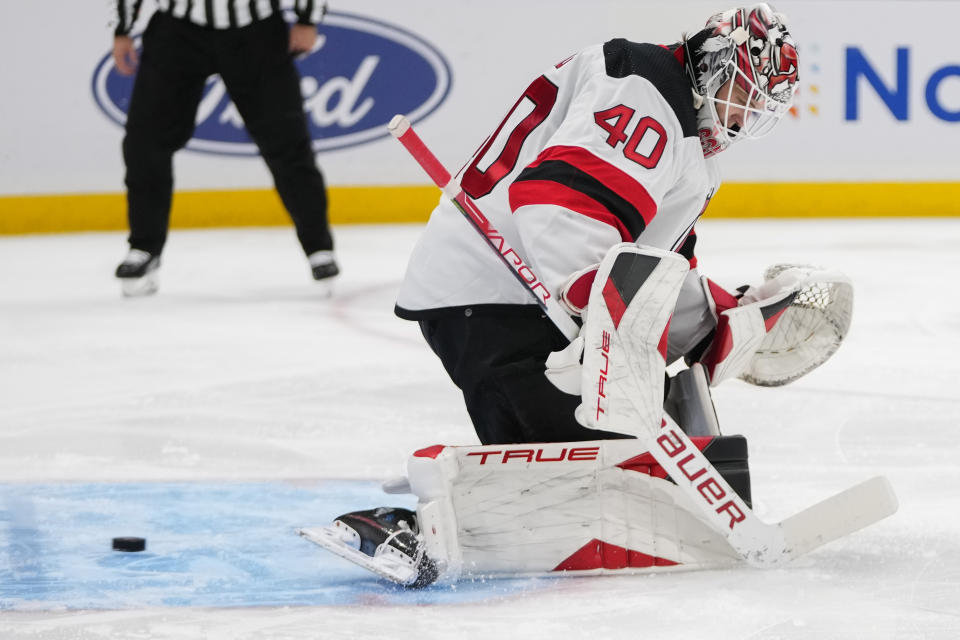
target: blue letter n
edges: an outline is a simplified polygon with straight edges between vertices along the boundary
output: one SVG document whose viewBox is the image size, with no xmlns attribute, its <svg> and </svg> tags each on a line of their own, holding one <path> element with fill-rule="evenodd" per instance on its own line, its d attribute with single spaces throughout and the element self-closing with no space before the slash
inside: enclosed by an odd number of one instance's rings
<svg viewBox="0 0 960 640">
<path fill-rule="evenodd" d="M 908 120 L 908 74 L 909 52 L 906 47 L 898 47 L 896 59 L 896 86 L 892 89 L 887 87 L 858 47 L 846 47 L 846 120 L 857 120 L 859 116 L 859 102 L 858 81 L 861 75 L 869 83 L 897 120 Z"/>
</svg>

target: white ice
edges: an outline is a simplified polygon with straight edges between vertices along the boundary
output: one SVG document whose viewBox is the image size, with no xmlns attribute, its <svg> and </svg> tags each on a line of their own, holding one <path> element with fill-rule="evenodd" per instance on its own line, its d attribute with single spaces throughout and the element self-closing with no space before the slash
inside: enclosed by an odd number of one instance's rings
<svg viewBox="0 0 960 640">
<path fill-rule="evenodd" d="M 765 265 L 786 260 L 833 266 L 850 274 L 857 291 L 851 336 L 832 360 L 803 380 L 779 389 L 758 389 L 735 380 L 716 389 L 715 398 L 723 431 L 748 436 L 755 508 L 766 521 L 779 519 L 872 475 L 886 474 L 900 498 L 896 516 L 774 571 L 750 569 L 544 581 L 528 591 L 497 593 L 465 603 L 397 606 L 370 594 L 364 605 L 231 608 L 167 607 L 88 611 L 0 610 L 0 638 L 463 638 L 854 639 L 952 639 L 960 637 L 960 391 L 960 304 L 955 283 L 960 270 L 960 219 L 880 221 L 705 221 L 698 227 L 700 270 L 730 287 L 757 280 Z M 458 394 L 412 324 L 393 317 L 394 296 L 420 226 L 343 226 L 335 229 L 343 272 L 332 300 L 320 299 L 290 229 L 173 231 L 164 259 L 158 296 L 123 300 L 111 272 L 125 251 L 122 233 L 0 237 L 0 484 L 72 482 L 364 479 L 377 480 L 400 473 L 407 455 L 424 445 L 477 443 Z M 320 524 L 329 514 L 304 514 L 303 524 Z M 303 547 L 306 567 L 320 551 Z"/>
</svg>

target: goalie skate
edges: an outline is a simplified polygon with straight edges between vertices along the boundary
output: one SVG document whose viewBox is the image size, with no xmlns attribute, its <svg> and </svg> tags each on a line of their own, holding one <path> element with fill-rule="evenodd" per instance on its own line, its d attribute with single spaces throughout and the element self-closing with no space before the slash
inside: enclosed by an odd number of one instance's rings
<svg viewBox="0 0 960 640">
<path fill-rule="evenodd" d="M 321 547 L 382 577 L 402 585 L 415 588 L 429 586 L 437 577 L 438 573 L 435 565 L 423 552 L 422 541 L 416 528 L 416 514 L 406 509 L 381 507 L 376 509 L 349 513 L 336 518 L 331 526 L 297 529 L 298 534 Z"/>
</svg>

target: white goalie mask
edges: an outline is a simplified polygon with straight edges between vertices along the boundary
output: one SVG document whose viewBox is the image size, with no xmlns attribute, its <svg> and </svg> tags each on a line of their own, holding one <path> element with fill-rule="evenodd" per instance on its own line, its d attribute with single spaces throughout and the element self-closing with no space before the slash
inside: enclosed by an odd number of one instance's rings
<svg viewBox="0 0 960 640">
<path fill-rule="evenodd" d="M 733 9 L 711 16 L 705 28 L 684 42 L 688 72 L 695 87 L 698 128 L 705 158 L 721 151 L 737 140 L 760 137 L 767 134 L 791 108 L 798 77 L 798 57 L 796 45 L 787 28 L 784 16 L 776 12 L 765 2 L 750 7 Z"/>
</svg>

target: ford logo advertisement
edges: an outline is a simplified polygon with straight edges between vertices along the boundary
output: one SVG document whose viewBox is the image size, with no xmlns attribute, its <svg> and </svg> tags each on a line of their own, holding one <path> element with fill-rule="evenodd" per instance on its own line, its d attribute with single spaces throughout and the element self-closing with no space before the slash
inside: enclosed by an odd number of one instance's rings
<svg viewBox="0 0 960 640">
<path fill-rule="evenodd" d="M 413 122 L 423 119 L 440 106 L 450 91 L 452 78 L 449 64 L 438 50 L 422 38 L 397 26 L 353 14 L 329 12 L 319 30 L 318 45 L 311 53 L 297 61 L 306 114 L 315 151 L 326 151 L 359 145 L 389 135 L 385 126 L 395 114 L 404 113 Z M 194 135 L 186 147 L 196 151 L 233 155 L 255 155 L 259 152 L 251 139 L 219 76 L 212 76 L 208 81 L 198 110 Z M 109 52 L 99 63 L 93 77 L 93 91 L 97 104 L 108 117 L 119 125 L 124 125 L 134 78 L 123 76 L 116 70 Z"/>
</svg>

